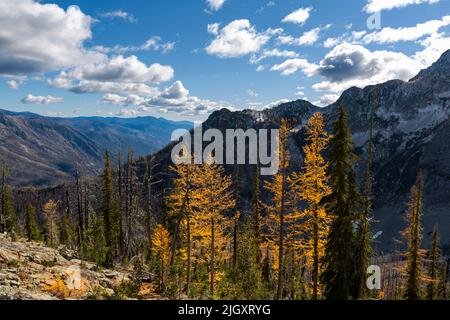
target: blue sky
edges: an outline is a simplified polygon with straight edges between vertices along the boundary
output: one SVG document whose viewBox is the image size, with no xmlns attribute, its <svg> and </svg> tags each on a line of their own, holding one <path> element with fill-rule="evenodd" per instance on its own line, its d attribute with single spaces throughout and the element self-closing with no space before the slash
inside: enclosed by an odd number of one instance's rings
<svg viewBox="0 0 450 320">
<path fill-rule="evenodd" d="M 30 111 L 46 115 L 73 116 L 83 115 L 122 116 L 154 115 L 174 119 L 204 120 L 212 111 L 225 107 L 232 109 L 263 108 L 286 100 L 305 99 L 322 106 L 332 103 L 346 89 L 354 85 L 361 87 L 395 78 L 407 80 L 437 59 L 443 51 L 450 49 L 450 0 L 358 0 L 346 1 L 324 0 L 319 1 L 279 0 L 192 0 L 62 1 L 2 0 L 0 4 L 0 82 L 1 108 L 17 111 Z M 367 20 L 375 12 L 380 12 L 381 22 L 378 29 L 368 29 Z"/>
</svg>

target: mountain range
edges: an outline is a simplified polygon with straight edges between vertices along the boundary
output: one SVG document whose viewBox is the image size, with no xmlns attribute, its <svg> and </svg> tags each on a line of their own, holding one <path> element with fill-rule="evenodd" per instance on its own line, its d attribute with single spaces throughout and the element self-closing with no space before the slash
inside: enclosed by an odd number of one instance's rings
<svg viewBox="0 0 450 320">
<path fill-rule="evenodd" d="M 365 167 L 372 92 L 376 91 L 376 108 L 374 146 L 374 214 L 373 232 L 378 235 L 374 243 L 378 249 L 395 249 L 394 239 L 405 226 L 404 215 L 409 193 L 419 171 L 423 171 L 425 178 L 423 221 L 425 246 L 429 244 L 431 232 L 435 224 L 439 225 L 443 243 L 450 243 L 450 50 L 448 50 L 430 67 L 421 71 L 409 81 L 393 80 L 381 84 L 360 88 L 353 87 L 345 91 L 335 103 L 323 108 L 318 107 L 307 101 L 299 100 L 282 104 L 276 107 L 260 111 L 255 110 L 231 111 L 224 109 L 212 113 L 203 125 L 204 129 L 215 128 L 223 131 L 227 129 L 278 128 L 281 118 L 286 118 L 297 127 L 289 140 L 292 170 L 300 169 L 303 158 L 302 147 L 304 143 L 306 122 L 316 112 L 323 112 L 328 130 L 336 119 L 338 108 L 343 105 L 348 113 L 350 126 L 356 150 L 360 157 L 357 166 L 358 180 L 361 184 Z M 102 151 L 106 148 L 125 152 L 128 145 L 135 148 L 135 155 L 148 154 L 166 144 L 174 127 L 193 128 L 191 123 L 175 123 L 160 119 L 148 118 L 125 119 L 109 118 L 47 118 L 27 113 L 16 114 L 4 111 L 0 113 L 0 160 L 8 162 L 18 185 L 34 184 L 42 185 L 68 178 L 76 165 L 82 162 L 84 171 L 93 174 L 98 173 L 102 160 Z M 250 209 L 254 171 L 253 166 L 241 166 L 237 168 L 227 167 L 227 172 L 239 176 L 240 210 L 244 213 Z M 173 144 L 169 144 L 155 153 L 158 169 L 166 179 Z M 144 160 L 137 160 L 139 175 L 144 173 Z"/>
<path fill-rule="evenodd" d="M 123 118 L 82 117 L 74 118 L 64 118 L 46 117 L 27 112 L 18 113 L 4 110 L 0 110 L 0 163 L 6 163 L 9 168 L 9 182 L 16 186 L 43 186 L 54 185 L 72 179 L 77 167 L 85 175 L 95 175 L 99 173 L 103 165 L 103 157 L 106 149 L 115 155 L 119 150 L 124 158 L 129 148 L 134 156 L 139 157 L 157 151 L 169 142 L 173 131 L 180 128 L 189 129 L 193 127 L 192 123 L 184 121 L 177 122 L 164 119 L 151 117 Z"/>
<path fill-rule="evenodd" d="M 316 112 L 322 112 L 326 120 L 327 131 L 331 130 L 332 123 L 336 120 L 339 107 L 344 106 L 349 116 L 349 122 L 356 150 L 360 157 L 357 166 L 358 179 L 361 185 L 366 162 L 372 93 L 376 91 L 376 109 L 374 139 L 374 219 L 373 230 L 377 237 L 375 241 L 378 248 L 395 248 L 394 239 L 405 225 L 404 214 L 410 190 L 415 182 L 419 170 L 425 174 L 425 186 L 423 220 L 426 245 L 430 240 L 430 235 L 435 224 L 439 225 L 443 242 L 450 243 L 450 53 L 449 49 L 430 67 L 422 71 L 409 81 L 394 80 L 380 84 L 363 88 L 354 87 L 345 91 L 335 103 L 323 108 L 318 107 L 306 101 L 302 100 L 285 103 L 273 108 L 260 111 L 248 110 L 233 112 L 225 109 L 213 113 L 204 124 L 204 130 L 211 128 L 224 129 L 277 128 L 282 117 L 296 124 L 295 134 L 290 137 L 289 149 L 291 156 L 292 171 L 300 169 L 303 159 L 302 147 L 304 143 L 306 122 Z M 241 185 L 240 192 L 248 201 L 241 203 L 241 211 L 250 210 L 254 168 L 247 166 L 239 170 Z M 157 156 L 163 164 L 170 161 L 171 145 L 159 152 Z M 229 168 L 228 173 L 235 173 L 235 169 Z"/>
</svg>

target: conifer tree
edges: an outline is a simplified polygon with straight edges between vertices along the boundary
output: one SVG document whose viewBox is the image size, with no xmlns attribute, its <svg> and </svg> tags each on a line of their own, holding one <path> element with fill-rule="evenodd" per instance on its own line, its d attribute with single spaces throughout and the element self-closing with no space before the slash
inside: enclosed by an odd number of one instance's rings
<svg viewBox="0 0 450 320">
<path fill-rule="evenodd" d="M 173 189 L 167 200 L 169 208 L 169 215 L 173 217 L 177 220 L 169 254 L 169 263 L 165 264 L 164 278 L 167 278 L 170 266 L 173 262 L 177 243 L 182 226 L 185 225 L 186 233 L 185 237 L 186 239 L 187 263 L 186 268 L 186 283 L 185 288 L 186 292 L 189 292 L 191 277 L 192 243 L 191 244 L 192 234 L 192 214 L 193 206 L 198 196 L 194 194 L 194 182 L 195 176 L 199 174 L 197 166 L 188 164 L 180 164 L 169 168 L 176 176 L 173 181 Z"/>
<path fill-rule="evenodd" d="M 89 219 L 89 223 L 86 230 L 85 236 L 85 240 L 82 245 L 82 249 L 83 255 L 87 260 L 95 262 L 98 264 L 104 264 L 106 256 L 107 251 L 105 237 L 103 217 L 93 214 Z"/>
<path fill-rule="evenodd" d="M 329 145 L 329 165 L 328 175 L 332 190 L 331 194 L 324 198 L 323 202 L 326 211 L 333 219 L 330 231 L 325 248 L 324 263 L 324 270 L 321 277 L 322 283 L 325 287 L 324 292 L 325 297 L 330 300 L 346 300 L 351 298 L 352 289 L 355 279 L 353 263 L 353 251 L 352 244 L 354 235 L 353 232 L 353 224 L 355 217 L 355 202 L 359 196 L 356 190 L 355 181 L 354 164 L 357 158 L 351 137 L 350 130 L 347 123 L 348 117 L 344 107 L 340 107 L 338 115 L 338 118 L 333 127 L 332 137 Z"/>
<path fill-rule="evenodd" d="M 369 128 L 368 146 L 367 151 L 367 160 L 364 184 L 364 190 L 363 209 L 358 217 L 355 243 L 354 256 L 356 280 L 356 286 L 354 294 L 357 299 L 363 299 L 366 286 L 366 277 L 367 271 L 370 261 L 370 257 L 372 250 L 371 246 L 372 238 L 370 223 L 372 209 L 372 205 L 373 163 L 373 139 L 375 120 L 375 106 L 376 92 L 373 90 L 372 97 L 371 110 Z"/>
<path fill-rule="evenodd" d="M 312 299 L 318 299 L 320 262 L 323 256 L 324 248 L 329 229 L 331 223 L 330 218 L 326 213 L 321 203 L 323 198 L 329 195 L 331 190 L 328 184 L 327 172 L 328 164 L 324 159 L 323 154 L 328 145 L 329 135 L 325 132 L 323 115 L 320 113 L 315 113 L 308 122 L 306 144 L 303 148 L 305 159 L 302 174 L 294 173 L 290 180 L 293 186 L 293 190 L 298 194 L 298 198 L 307 203 L 308 207 L 301 215 L 305 242 L 302 246 L 312 258 L 313 262 L 312 270 L 313 292 Z"/>
<path fill-rule="evenodd" d="M 110 155 L 108 151 L 105 152 L 105 167 L 102 179 L 102 187 L 101 208 L 102 218 L 104 225 L 103 229 L 106 247 L 105 250 L 105 257 L 104 266 L 112 268 L 117 248 L 118 236 L 118 215 L 116 202 L 114 198 Z"/>
<path fill-rule="evenodd" d="M 260 171 L 260 167 L 258 163 L 255 167 L 253 190 L 252 212 L 253 218 L 253 237 L 258 249 L 256 258 L 258 264 L 261 264 L 262 255 L 261 252 L 262 237 L 261 234 L 262 222 L 261 213 L 262 209 L 260 197 L 261 192 L 260 188 L 261 186 Z"/>
<path fill-rule="evenodd" d="M 27 238 L 31 241 L 40 241 L 41 239 L 41 235 L 36 219 L 36 211 L 34 207 L 31 203 L 28 203 L 26 207 L 25 214 L 25 230 Z"/>
<path fill-rule="evenodd" d="M 437 225 L 436 225 L 433 232 L 432 241 L 432 246 L 429 257 L 430 263 L 428 273 L 430 283 L 428 284 L 427 291 L 427 300 L 434 300 L 436 297 L 439 278 L 439 269 L 440 249 L 440 245 L 439 230 Z"/>
<path fill-rule="evenodd" d="M 164 281 L 163 273 L 168 262 L 169 256 L 170 236 L 169 232 L 165 229 L 163 225 L 158 224 L 153 234 L 152 239 L 152 251 L 156 256 L 160 264 L 159 268 L 160 274 L 160 278 L 162 282 Z M 162 283 L 163 288 L 164 287 L 164 283 Z"/>
<path fill-rule="evenodd" d="M 195 175 L 195 196 L 198 200 L 195 205 L 195 210 L 192 218 L 194 227 L 200 240 L 200 245 L 207 255 L 208 259 L 210 277 L 210 295 L 213 299 L 215 295 L 216 272 L 216 266 L 224 262 L 226 258 L 225 254 L 230 240 L 225 231 L 231 228 L 231 219 L 225 215 L 228 212 L 235 207 L 235 200 L 233 196 L 232 177 L 225 175 L 223 166 L 212 164 L 211 155 L 201 167 L 199 174 Z"/>
<path fill-rule="evenodd" d="M 408 209 L 406 213 L 406 218 L 408 225 L 403 234 L 408 239 L 408 246 L 406 254 L 407 262 L 404 297 L 408 300 L 419 300 L 421 297 L 421 281 L 422 275 L 423 253 L 420 248 L 422 237 L 422 227 L 421 223 L 422 211 L 423 183 L 423 177 L 422 173 L 419 173 L 416 184 L 412 187 L 411 192 L 410 200 L 408 205 Z"/>
<path fill-rule="evenodd" d="M 288 172 L 290 156 L 287 150 L 287 142 L 289 129 L 286 119 L 281 120 L 278 142 L 279 172 L 274 177 L 272 182 L 265 181 L 265 189 L 272 194 L 272 203 L 266 206 L 269 211 L 268 224 L 271 235 L 271 240 L 275 244 L 271 247 L 277 250 L 277 257 L 275 262 L 277 274 L 277 288 L 276 297 L 278 300 L 282 299 L 283 293 L 284 260 L 285 254 L 286 231 L 290 210 L 292 206 L 292 200 L 288 191 L 289 172 Z"/>
</svg>

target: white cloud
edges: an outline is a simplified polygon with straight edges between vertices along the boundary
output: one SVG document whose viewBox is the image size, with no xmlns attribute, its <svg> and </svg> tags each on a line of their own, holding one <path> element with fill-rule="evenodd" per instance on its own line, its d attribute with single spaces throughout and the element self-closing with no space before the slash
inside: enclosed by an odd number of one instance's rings
<svg viewBox="0 0 450 320">
<path fill-rule="evenodd" d="M 67 89 L 77 93 L 90 93 L 95 92 L 118 93 L 123 93 L 154 94 L 155 89 L 147 85 L 151 83 L 157 84 L 171 80 L 174 74 L 173 67 L 161 65 L 157 63 L 147 66 L 135 56 L 125 58 L 120 55 L 110 59 L 106 59 L 102 62 L 78 66 L 68 71 L 63 71 L 57 76 L 48 82 L 55 87 Z"/>
<path fill-rule="evenodd" d="M 395 8 L 401 8 L 412 5 L 425 4 L 432 4 L 437 3 L 441 0 L 369 0 L 367 4 L 363 9 L 368 13 L 373 13 L 378 12 L 384 10 L 391 10 Z"/>
<path fill-rule="evenodd" d="M 207 4 L 212 11 L 216 11 L 220 10 L 223 6 L 225 4 L 226 0 L 206 0 Z"/>
<path fill-rule="evenodd" d="M 19 88 L 20 84 L 19 82 L 13 79 L 14 80 L 9 80 L 5 82 L 6 86 L 11 89 L 17 90 Z"/>
<path fill-rule="evenodd" d="M 301 8 L 291 13 L 284 18 L 283 18 L 282 22 L 288 23 L 292 23 L 302 25 L 308 20 L 310 16 L 310 12 L 311 12 L 313 8 L 309 7 L 310 8 Z"/>
<path fill-rule="evenodd" d="M 377 43 L 381 44 L 392 43 L 403 41 L 413 41 L 421 38 L 425 36 L 435 34 L 442 28 L 446 26 L 450 25 L 450 15 L 448 15 L 443 17 L 439 20 L 431 20 L 424 23 L 420 23 L 413 27 L 406 27 L 396 28 L 386 27 L 379 31 L 373 32 L 366 35 L 362 38 L 362 42 L 366 44 L 373 43 Z"/>
<path fill-rule="evenodd" d="M 263 107 L 262 109 L 270 109 L 272 108 L 277 107 L 282 104 L 287 103 L 292 101 L 288 99 L 281 99 L 276 101 L 275 101 L 268 104 Z"/>
<path fill-rule="evenodd" d="M 186 89 L 181 81 L 176 81 L 174 84 L 160 92 L 148 96 L 142 95 L 129 95 L 107 94 L 103 97 L 103 103 L 125 106 L 138 106 L 138 109 L 122 109 L 118 115 L 135 115 L 143 113 L 147 113 L 152 110 L 156 110 L 159 112 L 173 112 L 180 113 L 184 115 L 203 115 L 224 107 L 233 108 L 225 102 L 217 102 L 203 99 L 190 95 L 189 89 Z"/>
<path fill-rule="evenodd" d="M 335 102 L 339 99 L 339 95 L 333 94 L 325 94 L 316 101 L 313 102 L 313 104 L 320 107 L 324 107 L 329 105 Z"/>
<path fill-rule="evenodd" d="M 424 48 L 422 51 L 416 52 L 413 58 L 420 63 L 423 67 L 429 66 L 440 58 L 440 57 L 446 50 L 450 49 L 450 37 L 447 37 L 442 34 L 435 34 L 431 36 L 420 41 L 420 43 Z"/>
<path fill-rule="evenodd" d="M 29 94 L 20 101 L 25 104 L 50 104 L 63 102 L 63 98 L 61 97 L 57 97 L 49 95 L 47 96 L 35 96 L 31 94 Z"/>
<path fill-rule="evenodd" d="M 96 61 L 103 55 L 85 49 L 82 44 L 92 37 L 90 28 L 93 20 L 82 12 L 77 6 L 71 6 L 64 10 L 55 4 L 42 4 L 33 0 L 9 0 L 0 2 L 0 48 L 0 75 L 22 75 L 37 72 L 53 71 L 63 67 L 71 66 L 75 64 Z"/>
<path fill-rule="evenodd" d="M 264 60 L 271 57 L 286 58 L 294 58 L 299 56 L 297 52 L 286 50 L 280 50 L 276 48 L 275 48 L 271 50 L 264 50 L 259 56 L 255 55 L 251 56 L 250 63 L 255 64 L 259 63 Z"/>
<path fill-rule="evenodd" d="M 207 29 L 209 34 L 210 33 L 214 35 L 218 35 L 220 27 L 220 24 L 218 23 L 214 23 L 212 24 L 208 24 Z"/>
<path fill-rule="evenodd" d="M 175 42 L 164 42 L 160 36 L 154 36 L 149 38 L 146 42 L 139 46 L 126 46 L 116 45 L 112 47 L 99 46 L 95 46 L 93 49 L 98 52 L 104 53 L 108 53 L 123 54 L 127 52 L 146 51 L 161 51 L 162 53 L 166 53 L 172 51 L 175 47 Z"/>
<path fill-rule="evenodd" d="M 332 25 L 328 24 L 322 27 L 317 27 L 303 33 L 301 37 L 295 38 L 289 35 L 280 35 L 277 39 L 280 44 L 285 45 L 296 45 L 300 46 L 305 45 L 311 45 L 317 42 L 322 31 L 330 28 L 331 26 Z"/>
<path fill-rule="evenodd" d="M 258 33 L 254 26 L 252 26 L 249 20 L 243 19 L 241 20 L 234 20 L 219 31 L 215 38 L 206 49 L 208 54 L 217 56 L 223 58 L 231 58 L 244 56 L 251 53 L 258 52 L 264 44 L 266 44 L 270 38 L 270 35 L 266 32 Z"/>
<path fill-rule="evenodd" d="M 265 70 L 266 69 L 265 66 L 261 65 L 259 65 L 256 69 L 257 72 L 261 72 Z"/>
<path fill-rule="evenodd" d="M 133 14 L 127 12 L 122 10 L 117 10 L 113 11 L 107 12 L 100 14 L 101 17 L 108 18 L 112 19 L 117 18 L 133 23 L 137 21 Z"/>
<path fill-rule="evenodd" d="M 402 53 L 389 51 L 371 51 L 360 45 L 344 43 L 337 46 L 325 56 L 316 70 L 316 74 L 325 78 L 325 80 L 314 85 L 312 88 L 318 91 L 326 91 L 334 93 L 340 93 L 352 86 L 363 87 L 368 85 L 381 83 L 390 80 L 395 79 L 408 80 L 414 76 L 422 67 L 420 63 Z"/>
<path fill-rule="evenodd" d="M 274 65 L 271 69 L 271 71 L 277 71 L 282 73 L 280 74 L 287 76 L 295 73 L 300 70 L 305 74 L 305 75 L 310 76 L 314 75 L 316 71 L 318 66 L 314 64 L 310 63 L 305 59 L 296 58 L 294 59 L 288 59 L 282 63 L 280 64 Z"/>
</svg>

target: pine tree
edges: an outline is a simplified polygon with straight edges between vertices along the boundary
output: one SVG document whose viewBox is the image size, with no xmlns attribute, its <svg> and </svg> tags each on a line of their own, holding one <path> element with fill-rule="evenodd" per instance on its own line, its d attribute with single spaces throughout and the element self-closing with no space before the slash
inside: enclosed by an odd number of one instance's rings
<svg viewBox="0 0 450 320">
<path fill-rule="evenodd" d="M 372 104 L 370 118 L 366 168 L 364 184 L 364 192 L 363 209 L 358 219 L 358 225 L 356 234 L 354 254 L 356 281 L 356 286 L 354 295 L 358 299 L 364 299 L 367 269 L 370 263 L 370 257 L 372 250 L 371 246 L 372 238 L 370 223 L 372 208 L 372 193 L 373 175 L 372 171 L 373 163 L 373 139 L 375 120 L 375 106 L 376 92 L 373 90 L 372 97 Z"/>
<path fill-rule="evenodd" d="M 27 238 L 31 241 L 40 241 L 42 238 L 38 226 L 36 219 L 36 211 L 34 207 L 31 203 L 28 203 L 26 207 L 25 214 L 25 230 Z"/>
<path fill-rule="evenodd" d="M 293 190 L 298 194 L 298 198 L 307 203 L 308 206 L 306 210 L 300 214 L 303 221 L 301 227 L 303 229 L 305 242 L 302 246 L 309 256 L 312 256 L 313 264 L 312 268 L 313 296 L 314 300 L 318 299 L 319 283 L 320 261 L 322 259 L 325 244 L 331 222 L 330 218 L 326 213 L 321 203 L 323 198 L 329 195 L 331 190 L 328 184 L 326 172 L 329 164 L 324 159 L 323 154 L 329 142 L 329 135 L 325 132 L 323 115 L 320 113 L 315 113 L 308 122 L 306 144 L 303 148 L 305 159 L 302 174 L 294 173 L 290 180 L 293 186 Z"/>
<path fill-rule="evenodd" d="M 435 300 L 437 293 L 437 289 L 439 273 L 440 246 L 439 231 L 437 224 L 434 229 L 432 238 L 433 238 L 431 251 L 429 256 L 430 262 L 428 273 L 430 283 L 428 284 L 427 291 L 427 300 Z"/>
<path fill-rule="evenodd" d="M 325 287 L 324 292 L 325 297 L 330 300 L 345 300 L 351 298 L 352 289 L 355 279 L 353 263 L 353 251 L 352 244 L 354 235 L 353 232 L 353 224 L 355 217 L 355 202 L 359 196 L 356 190 L 355 181 L 354 164 L 357 158 L 351 138 L 350 130 L 347 123 L 348 116 L 343 106 L 339 110 L 338 119 L 333 126 L 332 138 L 330 139 L 328 176 L 333 192 L 322 200 L 326 211 L 333 219 L 330 231 L 325 248 L 324 263 L 324 270 L 321 277 L 322 283 Z"/>
<path fill-rule="evenodd" d="M 104 236 L 106 245 L 105 252 L 105 257 L 104 266 L 112 268 L 117 248 L 118 238 L 118 212 L 113 190 L 112 175 L 110 155 L 108 151 L 105 152 L 105 167 L 102 179 L 102 187 L 101 210 L 104 227 Z"/>
<path fill-rule="evenodd" d="M 106 250 L 107 252 L 105 237 L 103 217 L 92 214 L 89 220 L 85 234 L 85 240 L 82 245 L 82 249 L 83 257 L 88 260 L 95 262 L 99 264 L 104 264 L 106 256 Z"/>
<path fill-rule="evenodd" d="M 421 281 L 422 275 L 423 253 L 420 248 L 422 237 L 422 228 L 421 224 L 422 208 L 423 186 L 423 177 L 422 173 L 419 173 L 416 184 L 412 187 L 411 192 L 410 201 L 408 205 L 408 209 L 406 214 L 406 218 L 408 225 L 403 234 L 408 240 L 408 246 L 406 254 L 407 262 L 405 289 L 404 297 L 408 300 L 419 300 L 421 297 Z"/>
<path fill-rule="evenodd" d="M 268 224 L 272 242 L 277 242 L 271 247 L 277 250 L 277 259 L 276 263 L 277 279 L 277 288 L 276 297 L 279 301 L 283 296 L 283 285 L 285 248 L 286 236 L 286 230 L 288 222 L 290 210 L 292 206 L 292 200 L 288 191 L 289 171 L 288 173 L 290 155 L 287 150 L 287 142 L 289 129 L 286 119 L 281 120 L 278 142 L 279 172 L 274 177 L 272 182 L 265 181 L 265 189 L 272 194 L 272 204 L 267 206 L 269 211 Z"/>
</svg>

